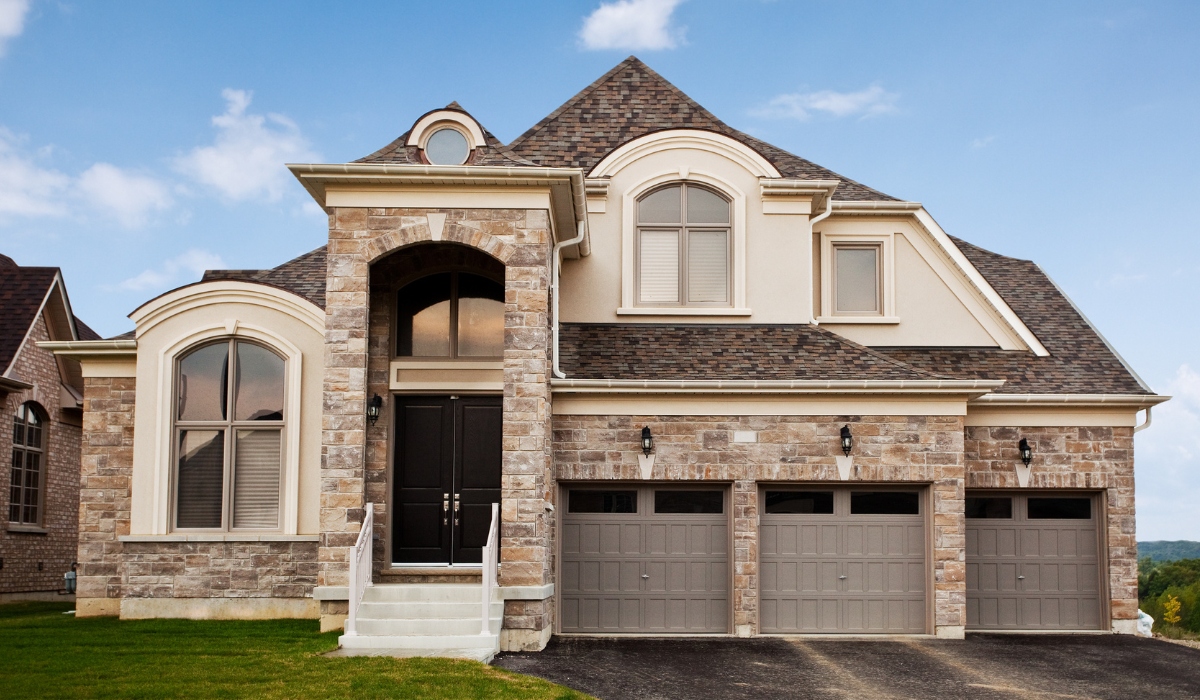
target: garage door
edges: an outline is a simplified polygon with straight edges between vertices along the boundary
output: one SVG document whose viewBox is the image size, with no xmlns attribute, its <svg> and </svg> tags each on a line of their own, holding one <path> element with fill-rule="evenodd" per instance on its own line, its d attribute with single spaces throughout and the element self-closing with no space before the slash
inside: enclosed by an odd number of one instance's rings
<svg viewBox="0 0 1200 700">
<path fill-rule="evenodd" d="M 571 487 L 566 492 L 567 512 L 563 517 L 561 579 L 561 633 L 726 633 L 729 627 L 729 540 L 727 495 L 724 489 L 617 488 Z"/>
<path fill-rule="evenodd" d="M 1003 493 L 968 493 L 966 500 L 967 530 L 967 625 L 969 629 L 1016 630 L 1055 629 L 1069 630 L 1102 629 L 1096 501 L 1095 495 L 1038 495 Z"/>
<path fill-rule="evenodd" d="M 767 489 L 762 494 L 760 558 L 761 570 L 761 633 L 922 633 L 926 631 L 926 546 L 922 490 L 820 489 Z"/>
</svg>

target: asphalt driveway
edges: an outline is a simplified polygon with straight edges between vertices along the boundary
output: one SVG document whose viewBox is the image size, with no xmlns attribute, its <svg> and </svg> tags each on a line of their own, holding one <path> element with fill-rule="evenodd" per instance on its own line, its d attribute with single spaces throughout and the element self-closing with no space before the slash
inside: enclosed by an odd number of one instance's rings
<svg viewBox="0 0 1200 700">
<path fill-rule="evenodd" d="M 917 698 L 1045 699 L 1076 698 L 1200 698 L 1200 651 L 1167 642 L 1122 636 L 970 635 L 964 642 L 923 639 L 888 641 L 795 640 L 774 638 L 669 640 L 555 638 L 542 653 L 501 653 L 493 665 L 551 680 L 607 700 L 639 699 L 764 698 L 866 698 L 886 700 Z"/>
</svg>

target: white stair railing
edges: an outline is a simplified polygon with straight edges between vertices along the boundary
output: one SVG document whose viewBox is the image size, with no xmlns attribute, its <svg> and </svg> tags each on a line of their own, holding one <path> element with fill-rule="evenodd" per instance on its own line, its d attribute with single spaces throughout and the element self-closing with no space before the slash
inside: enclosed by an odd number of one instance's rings
<svg viewBox="0 0 1200 700">
<path fill-rule="evenodd" d="M 349 555 L 350 560 L 349 575 L 349 609 L 344 631 L 346 636 L 357 636 L 356 626 L 359 609 L 367 588 L 372 586 L 373 562 L 374 503 L 367 503 L 363 520 L 357 540 Z"/>
<path fill-rule="evenodd" d="M 493 594 L 497 586 L 497 577 L 499 546 L 499 503 L 493 503 L 487 540 L 482 552 L 482 628 L 481 635 L 490 635 L 490 611 Z"/>
</svg>

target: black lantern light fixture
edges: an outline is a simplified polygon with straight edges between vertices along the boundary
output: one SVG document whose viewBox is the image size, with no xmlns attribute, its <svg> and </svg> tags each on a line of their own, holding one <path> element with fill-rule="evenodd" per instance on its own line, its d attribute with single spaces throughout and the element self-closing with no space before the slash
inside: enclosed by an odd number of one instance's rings
<svg viewBox="0 0 1200 700">
<path fill-rule="evenodd" d="M 367 403 L 366 414 L 371 425 L 375 424 L 380 416 L 383 402 L 382 398 L 378 394 L 374 394 L 370 401 Z"/>
<path fill-rule="evenodd" d="M 648 457 L 653 449 L 653 439 L 650 428 L 648 426 L 642 428 L 641 435 L 641 445 L 644 455 Z"/>
<path fill-rule="evenodd" d="M 1025 466 L 1029 466 L 1033 457 L 1032 449 L 1026 438 L 1022 438 L 1019 442 L 1019 450 L 1021 459 Z"/>
<path fill-rule="evenodd" d="M 842 450 L 847 457 L 849 456 L 853 445 L 853 438 L 848 425 L 844 425 L 840 432 L 840 441 Z"/>
</svg>

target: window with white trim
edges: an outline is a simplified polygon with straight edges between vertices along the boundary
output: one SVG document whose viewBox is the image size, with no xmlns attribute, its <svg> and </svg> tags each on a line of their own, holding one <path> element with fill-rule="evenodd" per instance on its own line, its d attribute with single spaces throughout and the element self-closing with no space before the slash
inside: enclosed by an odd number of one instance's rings
<svg viewBox="0 0 1200 700">
<path fill-rule="evenodd" d="M 45 423 L 42 413 L 32 401 L 19 405 L 13 419 L 13 447 L 12 454 L 9 521 L 17 525 L 40 526 L 44 499 L 45 441 Z"/>
<path fill-rule="evenodd" d="M 710 189 L 690 184 L 672 184 L 651 191 L 637 200 L 635 251 L 636 304 L 640 306 L 658 307 L 679 306 L 731 306 L 731 203 L 727 198 Z"/>
<path fill-rule="evenodd" d="M 896 323 L 894 280 L 894 234 L 874 233 L 821 233 L 819 287 L 819 320 L 830 323 Z"/>
<path fill-rule="evenodd" d="M 173 434 L 173 521 L 175 530 L 233 531 L 279 529 L 283 478 L 283 440 L 285 424 L 285 360 L 268 347 L 241 339 L 223 339 L 188 351 L 176 362 L 176 399 Z"/>
</svg>

